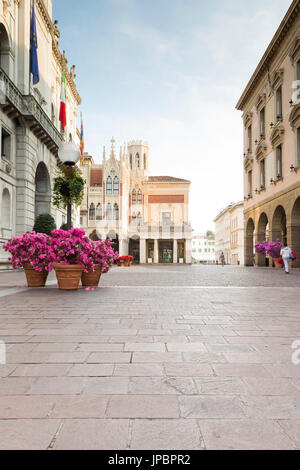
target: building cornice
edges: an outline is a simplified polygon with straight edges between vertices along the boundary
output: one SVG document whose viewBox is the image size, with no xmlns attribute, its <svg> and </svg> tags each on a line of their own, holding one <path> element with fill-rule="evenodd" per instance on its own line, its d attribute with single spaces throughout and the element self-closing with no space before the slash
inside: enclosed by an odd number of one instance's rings
<svg viewBox="0 0 300 470">
<path fill-rule="evenodd" d="M 245 104 L 249 98 L 259 82 L 263 75 L 268 72 L 272 60 L 279 49 L 284 39 L 296 20 L 300 13 L 300 0 L 293 0 L 293 1 L 289 9 L 280 25 L 267 49 L 257 67 L 246 87 L 243 93 L 236 106 L 236 109 L 243 110 Z"/>
<path fill-rule="evenodd" d="M 52 39 L 52 50 L 55 58 L 61 70 L 64 64 L 65 68 L 65 72 L 66 80 L 78 105 L 80 105 L 82 101 L 80 96 L 77 90 L 76 85 L 70 74 L 68 70 L 66 61 L 65 57 L 61 53 L 58 46 L 56 39 L 55 40 L 54 27 L 51 18 L 48 12 L 43 0 L 36 0 L 36 5 L 38 9 L 42 19 L 50 34 Z"/>
</svg>

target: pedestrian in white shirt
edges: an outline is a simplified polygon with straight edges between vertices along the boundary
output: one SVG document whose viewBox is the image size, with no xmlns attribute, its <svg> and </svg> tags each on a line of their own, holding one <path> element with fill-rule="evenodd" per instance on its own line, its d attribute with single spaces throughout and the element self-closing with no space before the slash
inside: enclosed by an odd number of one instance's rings
<svg viewBox="0 0 300 470">
<path fill-rule="evenodd" d="M 286 242 L 285 241 L 284 246 L 281 250 L 280 254 L 282 258 L 284 263 L 285 269 L 286 274 L 289 274 L 289 264 L 291 260 L 292 251 L 291 250 Z"/>
</svg>

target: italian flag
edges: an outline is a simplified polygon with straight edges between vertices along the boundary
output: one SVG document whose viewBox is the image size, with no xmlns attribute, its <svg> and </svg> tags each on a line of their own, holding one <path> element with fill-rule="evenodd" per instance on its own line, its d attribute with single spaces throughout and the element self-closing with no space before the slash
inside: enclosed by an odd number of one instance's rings
<svg viewBox="0 0 300 470">
<path fill-rule="evenodd" d="M 65 70 L 63 65 L 62 76 L 61 96 L 60 107 L 59 120 L 61 123 L 62 131 L 64 131 L 66 126 L 66 87 Z"/>
</svg>

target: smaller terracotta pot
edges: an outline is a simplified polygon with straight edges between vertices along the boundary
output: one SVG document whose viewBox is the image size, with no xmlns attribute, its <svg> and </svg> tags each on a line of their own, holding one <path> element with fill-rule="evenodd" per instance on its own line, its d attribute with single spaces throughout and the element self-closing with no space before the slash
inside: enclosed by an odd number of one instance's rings
<svg viewBox="0 0 300 470">
<path fill-rule="evenodd" d="M 59 288 L 61 290 L 78 290 L 79 284 L 83 270 L 84 270 L 84 266 L 80 265 L 72 265 L 54 264 L 53 266 L 55 270 Z"/>
<path fill-rule="evenodd" d="M 32 267 L 30 263 L 24 263 L 23 266 L 27 281 L 28 288 L 29 287 L 45 287 L 46 282 L 48 275 L 48 271 L 44 270 L 41 272 L 35 271 Z"/>
<path fill-rule="evenodd" d="M 87 273 L 83 272 L 81 278 L 81 282 L 83 287 L 97 287 L 99 284 L 100 278 L 102 273 L 101 270 L 101 266 L 99 265 L 95 265 L 95 270 L 94 272 L 90 271 Z"/>
<path fill-rule="evenodd" d="M 279 259 L 274 259 L 274 264 L 276 269 L 279 269 L 283 267 L 283 266 L 279 261 Z"/>
</svg>

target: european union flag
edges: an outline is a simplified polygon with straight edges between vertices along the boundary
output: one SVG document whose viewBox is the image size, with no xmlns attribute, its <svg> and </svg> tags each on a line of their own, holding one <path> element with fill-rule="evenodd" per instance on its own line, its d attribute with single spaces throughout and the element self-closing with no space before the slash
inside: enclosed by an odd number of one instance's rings
<svg viewBox="0 0 300 470">
<path fill-rule="evenodd" d="M 30 72 L 33 76 L 33 84 L 35 85 L 40 81 L 39 74 L 38 58 L 37 51 L 38 46 L 37 41 L 36 18 L 35 15 L 35 7 L 34 0 L 33 0 L 32 11 L 31 29 L 30 40 Z"/>
</svg>

